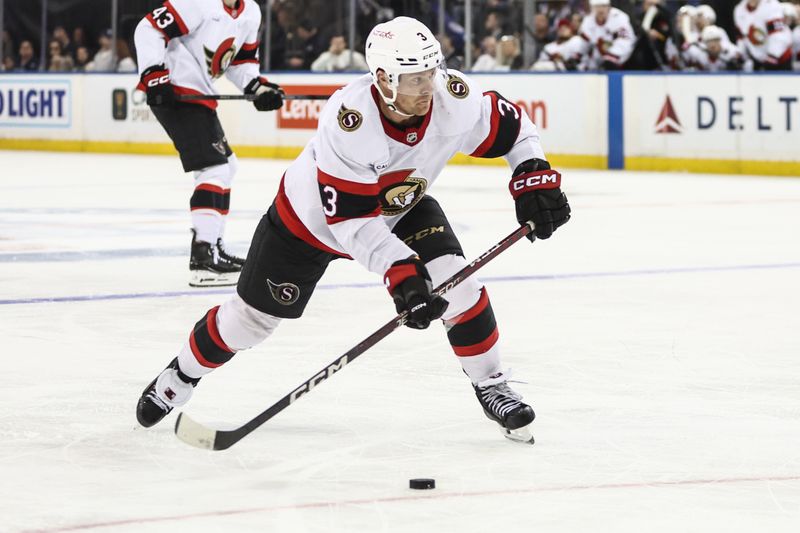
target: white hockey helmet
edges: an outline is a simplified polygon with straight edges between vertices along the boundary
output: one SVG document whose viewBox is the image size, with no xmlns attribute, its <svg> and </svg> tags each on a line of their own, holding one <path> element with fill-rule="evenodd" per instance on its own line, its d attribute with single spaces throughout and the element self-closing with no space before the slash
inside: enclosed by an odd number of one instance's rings
<svg viewBox="0 0 800 533">
<path fill-rule="evenodd" d="M 611 3 L 610 0 L 590 0 L 589 3 L 591 7 L 600 6 L 610 6 Z"/>
<path fill-rule="evenodd" d="M 401 16 L 375 26 L 370 33 L 366 42 L 366 59 L 373 82 L 386 103 L 395 111 L 394 103 L 397 97 L 402 75 L 422 72 L 435 69 L 443 64 L 444 60 L 440 44 L 431 31 L 422 23 L 414 18 Z M 378 85 L 378 70 L 385 71 L 392 93 L 390 97 L 385 96 Z"/>
<path fill-rule="evenodd" d="M 791 2 L 780 2 L 783 10 L 785 22 L 788 24 L 790 24 L 796 21 L 798 16 L 798 11 L 796 5 Z"/>
<path fill-rule="evenodd" d="M 702 29 L 701 38 L 702 42 L 706 43 L 710 41 L 717 40 L 722 40 L 724 37 L 724 30 L 717 26 L 713 25 L 709 25 Z"/>
<path fill-rule="evenodd" d="M 716 20 L 716 14 L 714 9 L 710 5 L 705 4 L 697 6 L 696 11 L 696 16 L 701 17 L 710 25 L 715 24 Z"/>
<path fill-rule="evenodd" d="M 683 5 L 677 12 L 678 16 L 685 16 L 694 17 L 697 13 L 697 7 L 690 5 Z"/>
</svg>

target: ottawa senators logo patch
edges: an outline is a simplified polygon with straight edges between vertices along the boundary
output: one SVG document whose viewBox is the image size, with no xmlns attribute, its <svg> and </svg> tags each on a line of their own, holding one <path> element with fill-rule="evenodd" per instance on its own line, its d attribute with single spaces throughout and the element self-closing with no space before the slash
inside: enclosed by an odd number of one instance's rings
<svg viewBox="0 0 800 533">
<path fill-rule="evenodd" d="M 347 109 L 342 103 L 342 105 L 338 113 L 338 122 L 341 129 L 347 132 L 353 132 L 359 128 L 363 121 L 361 113 L 353 109 Z"/>
<path fill-rule="evenodd" d="M 290 305 L 296 302 L 300 295 L 300 290 L 297 285 L 290 283 L 285 283 L 277 284 L 267 278 L 268 287 L 273 298 L 281 305 Z"/>
<path fill-rule="evenodd" d="M 460 77 L 452 75 L 448 75 L 448 79 L 446 85 L 448 92 L 454 97 L 460 99 L 466 98 L 469 94 L 469 87 Z"/>
<path fill-rule="evenodd" d="M 232 37 L 223 41 L 218 47 L 216 51 L 212 51 L 204 46 L 205 57 L 209 75 L 214 79 L 219 78 L 230 65 L 236 54 L 236 48 L 234 44 L 234 38 Z"/>
<path fill-rule="evenodd" d="M 383 187 L 379 194 L 379 198 L 382 214 L 386 216 L 395 216 L 411 209 L 423 198 L 427 188 L 427 180 L 419 177 L 411 177 L 411 171 L 407 170 L 389 174 L 405 175 L 405 178 L 400 181 L 395 182 Z M 385 174 L 382 178 L 390 176 Z"/>
</svg>

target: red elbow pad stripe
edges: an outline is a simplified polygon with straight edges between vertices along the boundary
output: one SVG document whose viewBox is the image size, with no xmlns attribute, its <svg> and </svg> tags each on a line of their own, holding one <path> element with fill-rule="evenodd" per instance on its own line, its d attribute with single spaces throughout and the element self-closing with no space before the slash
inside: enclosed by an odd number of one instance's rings
<svg viewBox="0 0 800 533">
<path fill-rule="evenodd" d="M 524 193 L 539 189 L 555 189 L 560 187 L 561 177 L 560 172 L 550 169 L 521 174 L 512 178 L 509 184 L 509 190 L 512 196 L 515 200 Z"/>
</svg>

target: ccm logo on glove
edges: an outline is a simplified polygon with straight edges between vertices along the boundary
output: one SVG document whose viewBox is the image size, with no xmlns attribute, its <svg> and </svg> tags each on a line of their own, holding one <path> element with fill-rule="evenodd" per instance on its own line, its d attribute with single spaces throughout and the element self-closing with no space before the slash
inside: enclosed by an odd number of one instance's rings
<svg viewBox="0 0 800 533">
<path fill-rule="evenodd" d="M 522 194 L 529 191 L 540 189 L 555 189 L 560 187 L 561 176 L 559 172 L 550 169 L 527 173 L 514 177 L 509 184 L 509 190 L 515 200 Z"/>
</svg>

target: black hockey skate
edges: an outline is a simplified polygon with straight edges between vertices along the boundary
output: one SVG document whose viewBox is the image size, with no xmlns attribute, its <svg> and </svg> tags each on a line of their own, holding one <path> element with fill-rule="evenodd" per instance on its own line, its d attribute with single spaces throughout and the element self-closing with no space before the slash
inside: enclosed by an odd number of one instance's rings
<svg viewBox="0 0 800 533">
<path fill-rule="evenodd" d="M 171 400 L 177 400 L 182 404 L 186 402 L 191 395 L 191 390 L 199 383 L 199 378 L 195 379 L 190 378 L 181 372 L 178 366 L 177 356 L 144 390 L 137 404 L 136 414 L 138 422 L 144 427 L 148 428 L 158 423 L 174 409 Z M 164 392 L 166 399 L 162 399 L 156 391 L 156 384 L 161 376 L 170 373 L 164 377 L 166 382 L 171 378 L 174 383 L 171 388 L 169 383 L 165 383 Z M 185 389 L 176 393 L 173 388 Z M 190 388 L 183 387 L 188 384 Z"/>
<path fill-rule="evenodd" d="M 522 401 L 522 396 L 512 390 L 504 376 L 498 375 L 473 386 L 477 397 L 487 417 L 500 425 L 501 431 L 506 438 L 518 442 L 533 444 L 534 439 L 527 427 L 533 422 L 535 415 L 533 409 Z"/>
<path fill-rule="evenodd" d="M 236 285 L 243 263 L 239 264 L 225 258 L 219 251 L 216 244 L 196 240 L 196 236 L 193 229 L 192 238 L 190 264 L 190 278 L 189 285 L 193 287 L 226 286 Z"/>
<path fill-rule="evenodd" d="M 238 257 L 228 253 L 225 249 L 223 240 L 219 237 L 216 244 L 217 248 L 218 256 L 224 260 L 236 265 L 243 267 L 245 259 Z"/>
</svg>

